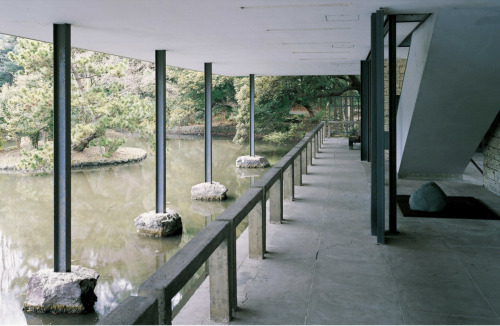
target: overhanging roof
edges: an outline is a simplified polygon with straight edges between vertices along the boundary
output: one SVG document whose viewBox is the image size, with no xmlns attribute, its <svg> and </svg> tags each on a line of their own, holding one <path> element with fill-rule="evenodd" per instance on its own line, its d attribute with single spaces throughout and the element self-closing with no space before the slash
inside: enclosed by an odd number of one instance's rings
<svg viewBox="0 0 500 326">
<path fill-rule="evenodd" d="M 264 75 L 316 75 L 359 74 L 359 62 L 367 57 L 370 46 L 370 14 L 381 8 L 392 14 L 432 13 L 445 6 L 462 7 L 478 7 L 499 6 L 499 0 L 472 1 L 468 0 L 349 0 L 344 1 L 312 0 L 83 0 L 2 0 L 0 14 L 0 33 L 9 34 L 48 42 L 52 42 L 52 24 L 57 23 L 68 23 L 72 25 L 72 46 L 154 62 L 154 49 L 167 49 L 167 65 L 202 71 L 204 62 L 213 62 L 213 73 L 236 76 L 249 74 Z M 417 23 L 400 23 L 398 27 L 398 42 L 402 41 Z M 398 49 L 398 57 L 405 57 L 408 49 Z"/>
</svg>

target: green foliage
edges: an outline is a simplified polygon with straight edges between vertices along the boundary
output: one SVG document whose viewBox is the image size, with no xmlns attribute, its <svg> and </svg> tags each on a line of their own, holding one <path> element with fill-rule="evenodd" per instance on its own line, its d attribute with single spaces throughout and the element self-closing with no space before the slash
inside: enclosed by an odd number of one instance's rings
<svg viewBox="0 0 500 326">
<path fill-rule="evenodd" d="M 295 140 L 302 139 L 305 135 L 305 131 L 302 131 L 305 125 L 303 121 L 299 123 L 294 123 L 290 125 L 289 129 L 286 131 L 275 131 L 268 134 L 264 136 L 263 140 L 272 143 L 281 144 Z"/>
<path fill-rule="evenodd" d="M 255 83 L 256 92 L 255 105 L 255 116 L 256 132 L 268 134 L 267 140 L 280 143 L 291 137 L 287 128 L 287 123 L 290 119 L 290 109 L 295 105 L 300 105 L 306 108 L 311 115 L 311 122 L 316 122 L 325 118 L 324 111 L 320 111 L 319 116 L 316 112 L 319 106 L 318 99 L 339 95 L 359 89 L 359 79 L 355 76 L 270 76 L 257 77 Z M 249 112 L 249 90 L 248 79 L 240 81 L 235 81 L 236 97 L 239 108 L 236 118 L 237 124 L 237 131 L 233 141 L 240 143 L 248 138 Z"/>
<path fill-rule="evenodd" d="M 117 150 L 121 146 L 125 143 L 125 139 L 123 138 L 112 138 L 103 136 L 96 139 L 94 139 L 91 143 L 92 146 L 100 146 L 104 147 L 105 150 L 102 156 L 108 158 L 112 157 Z"/>
<path fill-rule="evenodd" d="M 204 78 L 204 73 L 177 68 L 169 67 L 167 73 L 167 81 L 172 84 L 176 85 L 178 92 L 175 97 L 171 98 L 168 106 L 170 107 L 169 126 L 194 124 L 197 123 L 203 123 L 204 119 L 205 95 L 204 89 L 205 85 Z M 228 118 L 232 115 L 237 106 L 235 99 L 236 90 L 233 81 L 238 78 L 217 75 L 213 75 L 212 82 L 212 107 L 213 115 L 223 115 Z M 179 112 L 186 111 L 183 113 Z"/>
<path fill-rule="evenodd" d="M 22 68 L 9 59 L 9 53 L 13 52 L 16 42 L 16 37 L 5 35 L 0 35 L 0 87 L 6 83 L 11 84 L 13 81 L 13 77 L 16 72 Z"/>
<path fill-rule="evenodd" d="M 22 152 L 23 157 L 18 167 L 25 170 L 29 171 L 33 171 L 52 172 L 54 163 L 53 150 L 53 143 L 49 141 L 46 145 L 39 148 L 28 151 L 24 150 Z"/>
<path fill-rule="evenodd" d="M 72 148 L 80 152 L 92 144 L 100 145 L 106 149 L 106 155 L 112 155 L 124 141 L 105 137 L 107 129 L 124 130 L 138 132 L 153 143 L 155 136 L 155 76 L 153 64 L 80 49 L 73 49 L 71 66 L 72 84 L 71 122 L 72 126 Z M 36 149 L 41 132 L 52 138 L 53 120 L 53 76 L 53 60 L 52 45 L 38 41 L 2 36 L 0 42 L 0 85 L 0 134 L 8 139 L 19 139 L 24 136 L 30 137 Z M 256 78 L 255 119 L 255 129 L 257 134 L 269 134 L 266 139 L 275 142 L 284 142 L 298 135 L 302 125 L 291 123 L 290 109 L 297 105 L 306 108 L 311 115 L 310 122 L 314 123 L 326 117 L 323 110 L 318 113 L 318 108 L 322 106 L 319 99 L 359 90 L 359 79 L 355 76 L 287 76 L 279 77 L 263 76 Z M 199 124 L 204 123 L 204 73 L 167 67 L 167 126 Z M 220 119 L 237 122 L 237 130 L 234 141 L 241 142 L 248 140 L 249 118 L 249 78 L 214 75 L 212 81 L 212 103 L 213 115 Z M 30 164 L 39 165 L 40 154 L 30 154 Z"/>
</svg>

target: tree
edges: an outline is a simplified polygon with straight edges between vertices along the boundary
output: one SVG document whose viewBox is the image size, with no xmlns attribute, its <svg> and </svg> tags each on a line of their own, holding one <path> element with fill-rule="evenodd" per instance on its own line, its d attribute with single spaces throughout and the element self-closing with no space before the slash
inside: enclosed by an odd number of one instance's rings
<svg viewBox="0 0 500 326">
<path fill-rule="evenodd" d="M 52 81 L 46 67 L 51 61 L 50 57 L 51 51 L 49 44 L 23 39 L 19 39 L 14 51 L 9 52 L 9 60 L 18 66 L 23 67 L 14 74 L 12 84 L 4 83 L 0 95 L 0 126 L 9 138 L 19 140 L 23 136 L 28 136 L 34 148 L 38 148 L 38 140 L 41 132 L 48 129 L 52 124 Z M 36 69 L 36 64 L 41 64 L 41 69 Z"/>
<path fill-rule="evenodd" d="M 170 125 L 184 125 L 196 123 L 203 123 L 205 102 L 205 89 L 204 74 L 200 72 L 170 67 L 167 73 L 167 81 L 176 86 L 178 90 L 177 96 L 173 98 L 169 106 L 170 107 L 169 122 Z M 214 75 L 212 82 L 212 107 L 213 115 L 219 115 L 223 114 L 226 119 L 231 118 L 237 107 L 237 103 L 235 99 L 236 91 L 234 85 L 234 77 Z"/>
<path fill-rule="evenodd" d="M 14 51 L 14 48 L 17 40 L 16 37 L 7 35 L 0 35 L 0 88 L 3 84 L 7 83 L 12 84 L 14 75 L 14 74 L 22 68 L 9 59 L 9 53 Z"/>
<path fill-rule="evenodd" d="M 122 79 L 129 68 L 129 60 L 101 53 L 77 49 L 73 49 L 71 66 L 72 80 L 72 148 L 77 151 L 82 151 L 93 142 L 98 145 L 104 145 L 109 150 L 115 150 L 124 140 L 107 138 L 106 131 L 109 127 L 137 132 L 143 125 L 142 117 L 151 116 L 152 104 L 150 96 L 140 96 L 149 93 L 138 88 L 133 93 L 131 83 L 126 84 Z M 12 138 L 30 137 L 36 149 L 40 132 L 45 130 L 52 134 L 53 53 L 51 44 L 19 38 L 14 50 L 9 53 L 9 59 L 15 64 L 23 68 L 15 73 L 12 85 L 5 84 L 0 95 L 0 106 L 1 110 L 0 121 L 2 129 Z M 148 68 L 135 62 L 134 68 L 144 69 Z"/>
<path fill-rule="evenodd" d="M 311 116 L 314 116 L 314 109 L 319 99 L 334 96 L 339 96 L 350 91 L 360 91 L 360 82 L 358 76 L 352 75 L 348 76 L 264 76 L 256 78 L 255 85 L 256 90 L 255 107 L 255 117 L 256 129 L 264 133 L 276 131 L 288 131 L 285 123 L 289 115 L 290 108 L 297 104 L 304 106 L 309 112 Z M 237 123 L 237 132 L 234 139 L 235 142 L 242 142 L 247 138 L 248 134 L 249 116 L 248 112 L 249 108 L 249 90 L 248 81 L 243 81 L 238 84 L 236 97 L 239 105 L 239 112 L 236 119 Z"/>
</svg>

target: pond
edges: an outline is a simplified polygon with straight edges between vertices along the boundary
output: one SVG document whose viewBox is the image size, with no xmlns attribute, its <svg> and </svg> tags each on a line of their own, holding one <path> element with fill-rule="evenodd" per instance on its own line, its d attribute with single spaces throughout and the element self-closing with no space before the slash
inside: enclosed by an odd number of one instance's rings
<svg viewBox="0 0 500 326">
<path fill-rule="evenodd" d="M 53 177 L 12 174 L 0 174 L 1 195 L 0 218 L 0 324 L 94 324 L 127 297 L 136 294 L 139 286 L 144 281 L 211 220 L 215 218 L 250 186 L 252 177 L 258 178 L 266 169 L 242 171 L 235 168 L 235 158 L 248 153 L 248 145 L 237 145 L 226 139 L 213 139 L 213 180 L 220 182 L 228 188 L 228 200 L 221 202 L 208 202 L 190 201 L 190 187 L 204 181 L 204 142 L 202 136 L 167 140 L 167 207 L 176 210 L 184 222 L 182 235 L 166 239 L 154 239 L 138 237 L 132 220 L 141 213 L 155 209 L 155 158 L 151 154 L 142 162 L 130 165 L 106 167 L 72 172 L 72 264 L 95 269 L 100 275 L 95 291 L 98 298 L 94 313 L 82 315 L 61 315 L 24 313 L 22 309 L 29 277 L 39 269 L 53 268 Z M 257 143 L 256 152 L 267 157 L 271 164 L 277 162 L 291 147 Z M 131 136 L 127 140 L 126 146 L 148 148 L 147 143 Z M 176 303 L 185 299 L 193 289 L 184 289 L 174 298 Z M 246 225 L 241 225 L 239 230 L 240 234 Z"/>
</svg>

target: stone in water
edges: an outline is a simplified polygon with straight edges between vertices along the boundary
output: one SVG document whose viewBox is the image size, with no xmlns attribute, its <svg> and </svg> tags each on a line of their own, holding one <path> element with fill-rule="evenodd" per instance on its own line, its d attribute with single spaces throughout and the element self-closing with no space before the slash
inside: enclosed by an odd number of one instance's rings
<svg viewBox="0 0 500 326">
<path fill-rule="evenodd" d="M 51 269 L 44 269 L 37 272 L 31 276 L 28 282 L 28 288 L 23 310 L 40 313 L 79 313 L 92 312 L 97 298 L 94 291 L 99 274 L 95 270 L 75 265 L 71 265 L 71 272 L 55 272 Z"/>
<path fill-rule="evenodd" d="M 167 208 L 165 213 L 157 213 L 154 211 L 147 212 L 140 215 L 134 219 L 134 223 L 137 229 L 137 234 L 141 236 L 158 237 L 167 237 L 179 234 L 182 232 L 182 222 L 180 217 L 177 212 Z"/>
<path fill-rule="evenodd" d="M 218 182 L 208 182 L 204 183 L 198 184 L 192 187 L 191 192 L 191 199 L 198 200 L 222 200 L 226 199 L 226 194 L 228 190 L 225 186 Z"/>
<path fill-rule="evenodd" d="M 268 161 L 265 157 L 259 156 L 252 156 L 246 155 L 248 156 L 241 156 L 237 158 L 236 163 L 236 167 L 239 168 L 264 168 L 269 166 L 270 165 Z"/>
<path fill-rule="evenodd" d="M 409 201 L 410 209 L 415 210 L 426 212 L 438 212 L 444 210 L 447 204 L 447 196 L 443 191 L 435 182 L 430 182 L 423 185 L 416 191 L 411 195 Z"/>
</svg>

